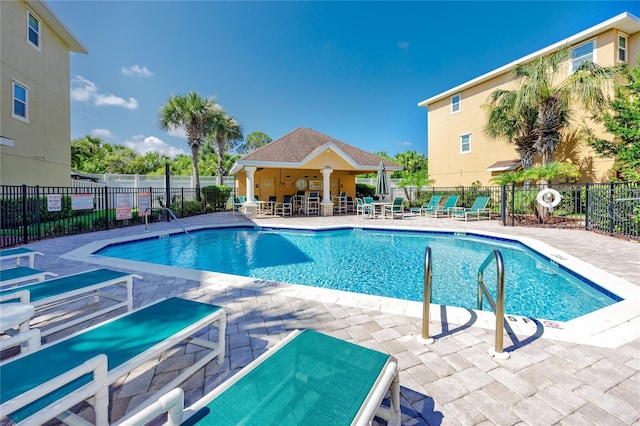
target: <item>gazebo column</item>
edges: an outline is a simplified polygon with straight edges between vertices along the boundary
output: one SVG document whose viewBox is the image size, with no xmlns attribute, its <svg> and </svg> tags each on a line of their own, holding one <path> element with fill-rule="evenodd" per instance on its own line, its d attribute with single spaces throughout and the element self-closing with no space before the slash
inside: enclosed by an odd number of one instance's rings
<svg viewBox="0 0 640 426">
<path fill-rule="evenodd" d="M 255 186 L 254 181 L 254 175 L 257 167 L 249 166 L 245 166 L 246 182 L 246 195 L 247 199 L 244 205 L 244 212 L 246 216 L 252 217 L 256 217 L 257 213 L 257 205 L 254 200 L 254 190 Z"/>
<path fill-rule="evenodd" d="M 323 176 L 323 198 L 320 204 L 321 214 L 323 216 L 333 216 L 333 203 L 331 199 L 330 190 L 330 176 L 333 170 L 330 166 L 325 166 L 324 169 L 320 170 Z"/>
</svg>

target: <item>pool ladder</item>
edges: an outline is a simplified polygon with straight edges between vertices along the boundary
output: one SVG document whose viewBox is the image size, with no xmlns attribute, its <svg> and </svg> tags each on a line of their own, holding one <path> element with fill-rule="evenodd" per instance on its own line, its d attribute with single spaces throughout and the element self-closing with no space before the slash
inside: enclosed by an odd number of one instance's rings
<svg viewBox="0 0 640 426">
<path fill-rule="evenodd" d="M 170 215 L 176 222 L 188 237 L 192 240 L 194 239 L 192 237 L 180 222 L 170 208 L 162 207 L 149 207 L 144 210 L 145 223 L 145 232 L 149 231 L 148 230 L 148 217 L 146 213 L 149 211 L 158 210 L 165 211 L 169 213 Z"/>
<path fill-rule="evenodd" d="M 478 272 L 477 297 L 477 309 L 481 311 L 484 296 L 486 296 L 496 316 L 495 335 L 495 344 L 493 349 L 489 350 L 490 355 L 499 359 L 509 359 L 509 354 L 503 351 L 504 319 L 504 265 L 502 256 L 499 250 L 494 250 L 485 260 L 479 268 Z M 424 272 L 424 287 L 422 337 L 418 339 L 424 343 L 430 344 L 435 340 L 429 337 L 429 320 L 432 289 L 432 261 L 431 248 L 427 247 L 425 251 Z M 496 299 L 495 301 L 485 286 L 483 277 L 485 269 L 495 260 L 497 271 L 497 290 Z"/>
</svg>

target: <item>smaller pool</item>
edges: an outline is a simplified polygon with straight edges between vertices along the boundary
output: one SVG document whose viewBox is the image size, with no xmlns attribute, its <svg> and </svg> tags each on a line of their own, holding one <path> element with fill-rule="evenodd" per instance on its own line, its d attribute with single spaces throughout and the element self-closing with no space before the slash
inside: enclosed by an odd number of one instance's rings
<svg viewBox="0 0 640 426">
<path fill-rule="evenodd" d="M 398 231 L 363 229 L 343 229 L 322 231 L 234 227 L 193 231 L 191 240 L 184 234 L 175 234 L 165 238 L 153 238 L 109 246 L 97 252 L 99 255 L 186 268 L 219 272 L 281 282 L 293 283 L 422 302 L 423 294 L 424 254 L 427 246 L 431 247 L 433 271 L 432 303 L 476 309 L 478 268 L 493 249 L 499 249 L 504 259 L 505 271 L 505 311 L 509 314 L 558 321 L 566 321 L 623 300 L 576 273 L 560 267 L 553 261 L 514 241 L 448 232 Z M 495 296 L 496 273 L 493 264 L 485 272 L 485 281 Z"/>
</svg>

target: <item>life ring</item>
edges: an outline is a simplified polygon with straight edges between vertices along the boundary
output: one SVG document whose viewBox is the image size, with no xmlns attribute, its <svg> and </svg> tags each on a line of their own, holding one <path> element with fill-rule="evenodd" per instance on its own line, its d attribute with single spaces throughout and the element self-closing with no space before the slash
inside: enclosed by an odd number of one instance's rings
<svg viewBox="0 0 640 426">
<path fill-rule="evenodd" d="M 552 209 L 557 206 L 560 202 L 562 198 L 561 194 L 554 189 L 548 188 L 540 191 L 537 195 L 537 202 L 542 206 L 547 208 Z M 550 195 L 553 198 L 549 199 Z"/>
</svg>

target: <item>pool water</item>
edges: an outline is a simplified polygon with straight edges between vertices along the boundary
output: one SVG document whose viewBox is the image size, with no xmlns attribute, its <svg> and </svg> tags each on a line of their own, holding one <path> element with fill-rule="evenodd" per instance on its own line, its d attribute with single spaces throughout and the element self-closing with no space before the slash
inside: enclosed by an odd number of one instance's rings
<svg viewBox="0 0 640 426">
<path fill-rule="evenodd" d="M 304 231 L 283 229 L 217 228 L 192 232 L 193 241 L 182 233 L 163 238 L 156 238 L 109 246 L 95 254 L 152 263 L 252 277 L 273 281 L 306 285 L 422 302 L 425 248 L 432 247 L 432 303 L 477 309 L 477 269 L 494 249 L 499 249 L 504 260 L 505 274 L 505 312 L 509 314 L 558 321 L 566 321 L 612 304 L 621 299 L 560 268 L 554 263 L 517 242 L 447 233 L 349 229 L 318 231 Z M 484 281 L 495 299 L 496 268 L 494 263 L 485 270 Z M 485 301 L 485 310 L 491 309 Z"/>
</svg>

